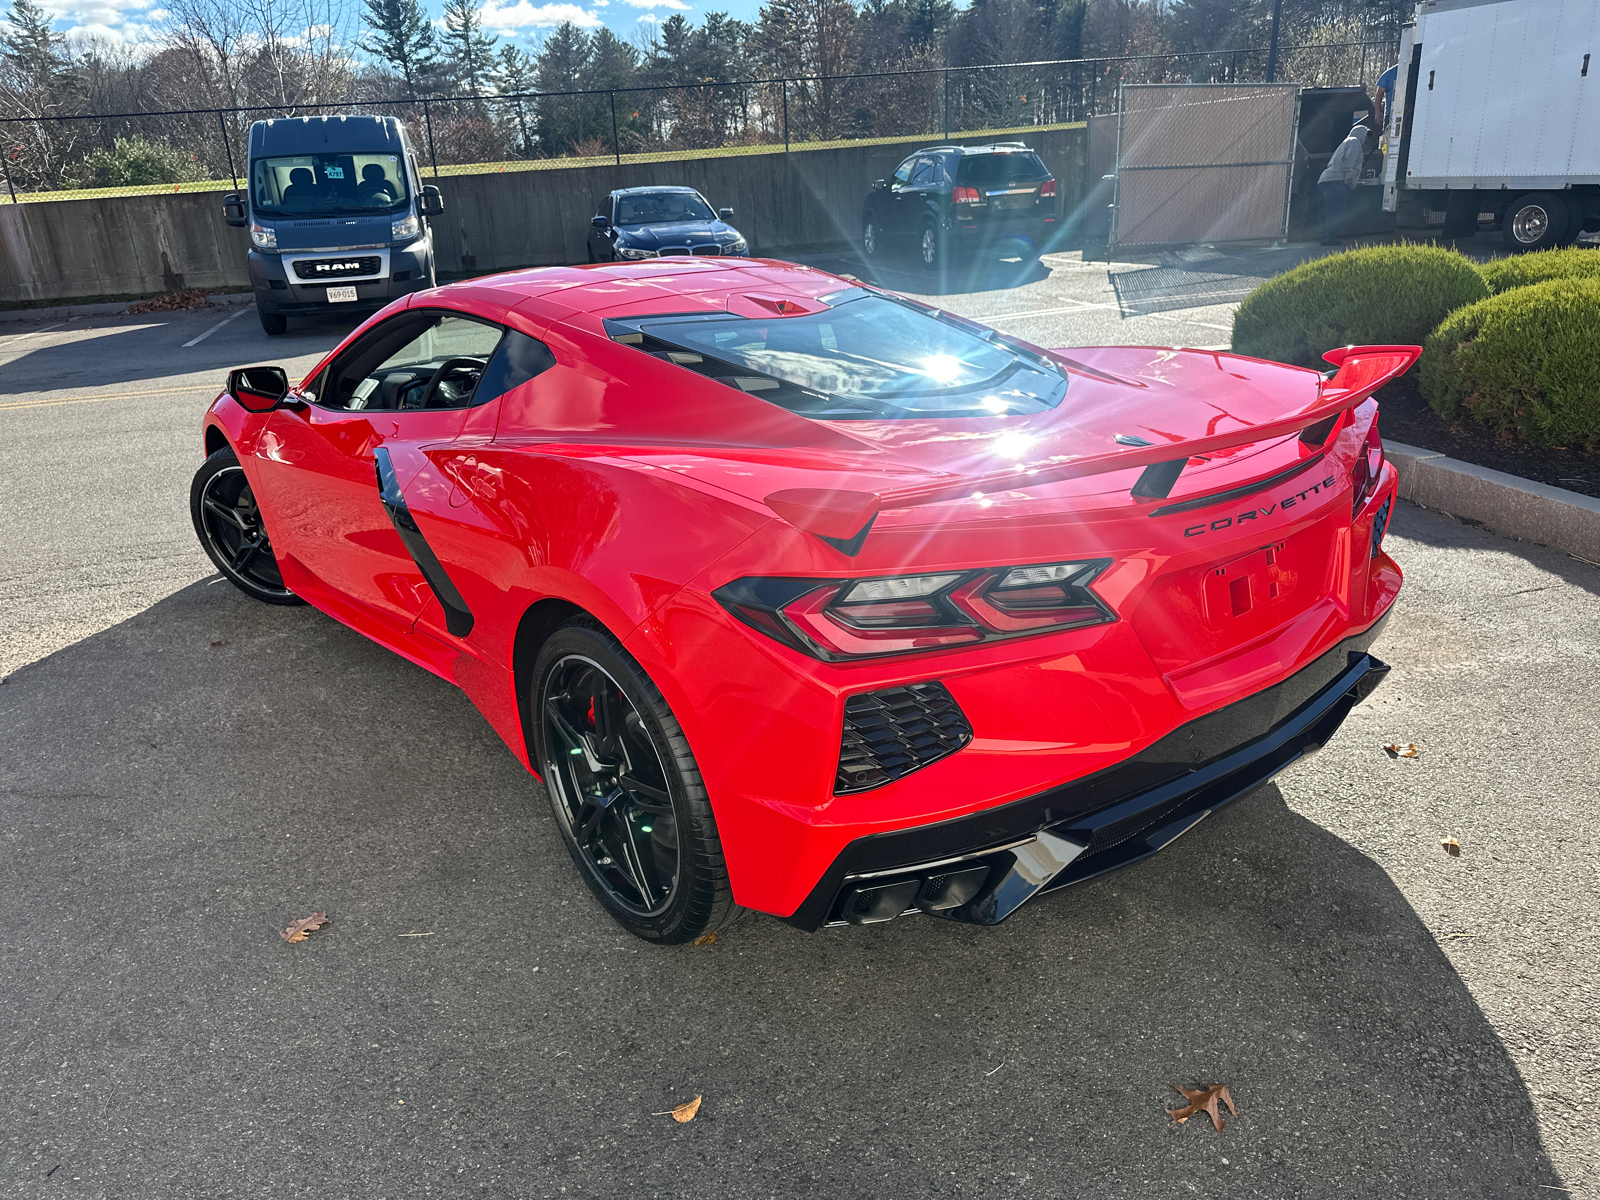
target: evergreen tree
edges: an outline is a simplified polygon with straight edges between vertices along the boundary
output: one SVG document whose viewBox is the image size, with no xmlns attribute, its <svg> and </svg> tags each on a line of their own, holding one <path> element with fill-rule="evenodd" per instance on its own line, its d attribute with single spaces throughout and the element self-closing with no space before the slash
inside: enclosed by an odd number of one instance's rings
<svg viewBox="0 0 1600 1200">
<path fill-rule="evenodd" d="M 429 83 L 436 63 L 436 47 L 433 31 L 418 0 L 363 0 L 368 34 L 357 42 L 360 49 L 383 60 L 401 74 L 412 97 Z"/>
<path fill-rule="evenodd" d="M 65 36 L 53 31 L 51 16 L 30 0 L 14 0 L 7 21 L 7 28 L 0 31 L 0 54 L 20 84 L 31 89 L 52 92 L 62 88 L 71 69 L 65 51 Z"/>
<path fill-rule="evenodd" d="M 537 87 L 536 66 L 534 58 L 516 45 L 508 43 L 502 47 L 493 67 L 492 79 L 495 90 L 503 96 L 518 95 L 532 91 Z M 533 138 L 527 121 L 526 102 L 520 99 L 512 102 L 517 129 L 518 143 L 517 149 L 520 154 L 529 155 L 533 154 Z"/>
<path fill-rule="evenodd" d="M 473 0 L 445 0 L 443 18 L 445 31 L 442 37 L 444 56 L 454 78 L 476 95 L 489 84 L 495 71 L 494 36 L 483 34 L 480 14 Z"/>
</svg>

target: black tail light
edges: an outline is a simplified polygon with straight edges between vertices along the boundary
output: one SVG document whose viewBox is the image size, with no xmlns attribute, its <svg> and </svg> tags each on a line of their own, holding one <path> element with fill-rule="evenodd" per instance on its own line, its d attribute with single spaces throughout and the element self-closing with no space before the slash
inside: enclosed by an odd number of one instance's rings
<svg viewBox="0 0 1600 1200">
<path fill-rule="evenodd" d="M 831 661 L 943 648 L 1027 634 L 1060 631 L 1111 622 L 1117 618 L 1089 586 L 1111 560 L 1094 560 L 853 580 L 825 580 L 776 577 L 745 577 L 717 589 L 713 595 L 733 616 L 770 637 L 820 659 Z"/>
</svg>

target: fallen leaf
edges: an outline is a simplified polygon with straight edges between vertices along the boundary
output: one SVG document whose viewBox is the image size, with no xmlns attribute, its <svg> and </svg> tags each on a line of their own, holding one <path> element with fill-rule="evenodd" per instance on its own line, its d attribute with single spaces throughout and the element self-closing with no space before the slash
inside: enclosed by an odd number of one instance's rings
<svg viewBox="0 0 1600 1200">
<path fill-rule="evenodd" d="M 307 917 L 291 922 L 289 926 L 280 933 L 280 937 L 287 942 L 293 943 L 305 941 L 308 933 L 317 929 L 328 923 L 328 917 L 325 911 L 313 913 Z"/>
<path fill-rule="evenodd" d="M 1420 748 L 1414 743 L 1407 743 L 1403 745 L 1396 743 L 1392 743 L 1385 746 L 1384 748 L 1391 758 L 1415 758 L 1420 756 Z"/>
<path fill-rule="evenodd" d="M 216 648 L 224 646 L 228 644 L 226 639 L 218 640 L 210 642 L 210 648 Z"/>
<path fill-rule="evenodd" d="M 695 947 L 714 945 L 718 939 L 718 932 L 714 930 L 696 938 L 693 943 Z"/>
<path fill-rule="evenodd" d="M 1454 836 L 1441 839 L 1441 846 L 1447 854 L 1453 856 L 1459 856 L 1460 852 L 1460 843 Z"/>
<path fill-rule="evenodd" d="M 694 1119 L 697 1114 L 701 1104 L 702 1096 L 698 1094 L 694 1099 L 670 1110 L 670 1114 L 677 1123 L 686 1123 Z"/>
<path fill-rule="evenodd" d="M 1238 1116 L 1228 1085 L 1218 1084 L 1191 1090 L 1177 1085 L 1169 1085 L 1190 1103 L 1179 1109 L 1165 1110 L 1176 1123 L 1183 1124 L 1192 1116 L 1202 1112 L 1209 1115 L 1216 1129 L 1220 1134 L 1226 1126 L 1220 1115 L 1219 1102 L 1226 1103 L 1231 1115 Z"/>
</svg>

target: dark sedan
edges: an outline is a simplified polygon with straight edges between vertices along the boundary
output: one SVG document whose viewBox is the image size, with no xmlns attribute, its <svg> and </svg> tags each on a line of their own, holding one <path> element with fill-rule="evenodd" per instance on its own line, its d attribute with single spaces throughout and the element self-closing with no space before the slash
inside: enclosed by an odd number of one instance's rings
<svg viewBox="0 0 1600 1200">
<path fill-rule="evenodd" d="M 672 255 L 723 256 L 749 256 L 747 240 L 729 223 L 734 215 L 732 208 L 715 210 L 698 191 L 687 187 L 644 187 L 615 190 L 598 202 L 588 237 L 589 262 L 625 261 Z"/>
</svg>

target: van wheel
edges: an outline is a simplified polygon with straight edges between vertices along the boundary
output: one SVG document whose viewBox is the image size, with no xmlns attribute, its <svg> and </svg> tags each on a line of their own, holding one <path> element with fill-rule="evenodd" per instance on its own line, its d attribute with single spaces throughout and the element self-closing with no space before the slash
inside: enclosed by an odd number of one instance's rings
<svg viewBox="0 0 1600 1200">
<path fill-rule="evenodd" d="M 258 315 L 263 331 L 270 336 L 276 336 L 285 334 L 288 327 L 287 317 L 281 314 L 269 312 L 258 307 Z"/>
<path fill-rule="evenodd" d="M 1517 251 L 1537 251 L 1567 244 L 1571 211 L 1565 198 L 1554 193 L 1537 192 L 1524 195 L 1513 201 L 1506 211 L 1502 227 L 1503 238 L 1508 248 Z"/>
</svg>

